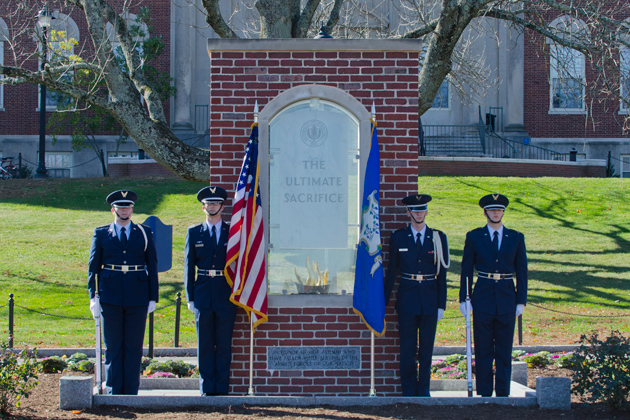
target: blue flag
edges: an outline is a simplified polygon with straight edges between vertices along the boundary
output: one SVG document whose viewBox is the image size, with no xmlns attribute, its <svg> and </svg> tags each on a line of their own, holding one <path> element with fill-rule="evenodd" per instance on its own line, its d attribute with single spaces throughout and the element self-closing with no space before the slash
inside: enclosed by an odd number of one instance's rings
<svg viewBox="0 0 630 420">
<path fill-rule="evenodd" d="M 385 308 L 382 251 L 380 235 L 380 207 L 379 203 L 380 187 L 380 155 L 376 127 L 376 122 L 372 119 L 372 141 L 365 174 L 361 216 L 361 228 L 357 253 L 354 288 L 353 305 L 354 312 L 358 314 L 369 328 L 377 336 L 382 336 L 385 332 Z"/>
</svg>

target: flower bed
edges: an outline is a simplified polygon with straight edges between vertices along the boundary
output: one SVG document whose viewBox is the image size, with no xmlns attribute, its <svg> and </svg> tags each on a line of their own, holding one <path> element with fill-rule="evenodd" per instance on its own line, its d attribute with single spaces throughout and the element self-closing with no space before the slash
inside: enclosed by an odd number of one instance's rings
<svg viewBox="0 0 630 420">
<path fill-rule="evenodd" d="M 150 378 L 178 378 L 199 377 L 198 368 L 192 364 L 179 360 L 168 360 L 164 362 L 144 357 L 142 361 L 143 376 Z M 83 353 L 75 353 L 71 356 L 52 356 L 39 360 L 40 370 L 44 373 L 60 373 L 67 370 L 71 371 L 87 373 L 94 373 L 95 363 L 93 359 L 91 360 Z"/>
<path fill-rule="evenodd" d="M 573 353 L 551 353 L 544 351 L 536 353 L 527 353 L 520 350 L 512 352 L 512 360 L 526 362 L 530 368 L 543 368 L 553 366 L 561 368 L 570 368 L 572 363 Z M 466 356 L 461 354 L 452 354 L 443 359 L 437 358 L 432 360 L 431 379 L 466 379 L 467 375 L 467 365 Z M 472 367 L 473 374 L 475 371 L 475 361 L 473 354 Z"/>
</svg>

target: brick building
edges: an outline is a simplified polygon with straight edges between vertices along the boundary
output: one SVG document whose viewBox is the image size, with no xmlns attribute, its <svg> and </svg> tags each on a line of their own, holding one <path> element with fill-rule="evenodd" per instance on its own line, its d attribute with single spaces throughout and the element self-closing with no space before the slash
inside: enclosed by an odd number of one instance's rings
<svg viewBox="0 0 630 420">
<path fill-rule="evenodd" d="M 618 174 L 630 176 L 630 144 L 627 133 L 623 132 L 623 123 L 628 111 L 617 99 L 604 100 L 588 89 L 555 88 L 550 81 L 558 78 L 548 57 L 540 52 L 555 47 L 530 31 L 520 35 L 504 24 L 486 28 L 492 36 L 471 39 L 472 51 L 483 52 L 488 84 L 496 83 L 496 88 L 487 89 L 482 97 L 474 97 L 470 103 L 461 100 L 449 80 L 444 82 L 433 107 L 422 116 L 423 126 L 474 125 L 491 116 L 497 134 L 506 140 L 544 147 L 562 154 L 576 148 L 578 159 L 606 159 L 610 151 Z M 165 103 L 167 116 L 173 130 L 187 143 L 205 148 L 210 147 L 210 61 L 205 40 L 217 38 L 196 6 L 185 0 L 168 2 L 160 0 L 150 4 L 153 33 L 166 43 L 165 53 L 159 58 L 158 67 L 172 76 L 177 95 Z M 37 163 L 39 115 L 38 87 L 30 85 L 0 87 L 0 153 L 5 156 L 21 153 L 27 164 Z M 100 166 L 91 164 L 96 155 L 91 150 L 73 151 L 69 138 L 61 135 L 54 146 L 47 136 L 47 158 L 51 176 L 101 176 Z M 87 33 L 85 19 L 79 11 L 50 3 L 58 19 L 53 22 L 79 41 L 75 51 L 88 56 L 93 49 Z M 118 133 L 100 133 L 96 139 L 108 157 L 118 157 L 113 168 L 116 174 L 133 173 L 119 166 L 126 159 L 137 159 L 139 152 L 132 140 L 117 145 Z M 364 23 L 373 29 L 392 32 L 405 29 L 404 19 L 397 15 L 394 2 L 375 6 L 374 11 L 389 17 L 385 29 L 383 21 L 375 18 Z M 239 36 L 250 37 L 247 22 L 256 18 L 251 11 L 238 7 L 238 2 L 225 0 L 220 7 L 234 11 L 232 20 Z M 0 14 L 0 59 L 8 65 L 11 57 L 7 40 L 11 38 L 9 12 Z M 577 75 L 588 83 L 595 78 L 593 69 L 583 61 Z M 483 151 L 482 156 L 519 158 L 523 152 L 499 152 L 492 154 Z M 562 24 L 567 18 L 560 16 L 548 16 L 549 23 Z M 621 62 L 629 63 L 627 49 L 619 48 Z M 39 63 L 34 58 L 27 63 L 29 68 L 35 69 Z M 32 39 L 25 37 L 22 43 L 37 45 Z M 48 115 L 54 111 L 54 102 L 47 107 Z M 566 94 L 576 95 L 576 100 L 566 100 Z M 136 8 L 127 19 L 132 22 Z M 438 151 L 437 156 L 453 154 Z M 627 80 L 621 84 L 628 90 Z"/>
<path fill-rule="evenodd" d="M 0 156 L 15 156 L 22 155 L 23 164 L 32 168 L 34 174 L 38 161 L 40 102 L 39 86 L 30 84 L 12 86 L 0 86 Z M 73 150 L 70 137 L 63 134 L 59 135 L 55 145 L 48 129 L 46 139 L 46 166 L 50 177 L 81 177 L 102 176 L 102 169 L 96 157 L 96 153 L 88 148 L 78 151 Z M 39 48 L 42 32 L 35 17 L 36 11 L 26 11 L 24 16 L 16 17 L 11 4 L 3 3 L 0 7 L 0 63 L 10 66 L 15 65 L 12 59 L 13 52 L 9 48 L 9 39 L 18 46 L 18 53 L 34 52 Z M 58 42 L 54 42 L 50 36 L 52 31 L 65 31 L 68 39 L 76 40 L 77 44 L 65 54 L 77 54 L 88 60 L 94 53 L 94 45 L 88 33 L 86 20 L 82 11 L 60 2 L 52 2 L 47 3 L 53 18 L 47 33 L 53 48 L 58 48 Z M 164 0 L 155 0 L 149 5 L 151 22 L 153 27 L 152 36 L 160 37 L 165 44 L 164 53 L 155 60 L 154 65 L 161 71 L 170 74 L 171 60 L 171 25 L 170 14 L 171 2 Z M 138 148 L 131 138 L 119 145 L 120 132 L 116 131 L 97 133 L 96 139 L 99 147 L 107 157 L 138 158 Z M 47 120 L 57 109 L 58 96 L 47 90 L 46 116 Z M 138 4 L 127 11 L 124 16 L 128 25 L 137 25 L 136 18 L 139 9 Z M 23 64 L 27 69 L 35 71 L 41 65 L 36 55 L 31 54 Z M 107 24 L 108 40 L 115 46 L 117 39 L 111 24 Z M 170 116 L 171 103 L 167 100 L 165 104 L 166 115 Z M 31 27 L 22 32 L 24 22 L 33 22 Z M 18 55 L 19 64 L 25 58 Z M 142 28 L 148 33 L 146 25 Z"/>
</svg>

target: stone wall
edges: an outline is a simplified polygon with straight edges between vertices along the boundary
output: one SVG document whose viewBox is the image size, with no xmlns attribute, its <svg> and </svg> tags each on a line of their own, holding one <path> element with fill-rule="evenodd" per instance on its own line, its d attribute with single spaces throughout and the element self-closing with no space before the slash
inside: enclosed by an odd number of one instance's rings
<svg viewBox="0 0 630 420">
<path fill-rule="evenodd" d="M 479 176 L 520 177 L 606 177 L 606 160 L 583 160 L 575 162 L 552 161 L 517 159 L 475 158 L 453 157 L 420 157 L 418 176 Z"/>
<path fill-rule="evenodd" d="M 172 177 L 177 177 L 173 173 L 160 165 L 154 159 L 148 159 L 140 160 L 133 158 L 110 158 L 108 161 L 108 170 L 110 177 L 114 178 L 121 177 L 145 177 L 149 176 Z"/>
</svg>

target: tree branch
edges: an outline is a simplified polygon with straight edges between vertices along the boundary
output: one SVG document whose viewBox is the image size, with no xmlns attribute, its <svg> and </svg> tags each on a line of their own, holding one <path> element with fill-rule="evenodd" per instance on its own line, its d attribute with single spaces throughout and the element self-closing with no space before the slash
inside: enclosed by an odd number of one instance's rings
<svg viewBox="0 0 630 420">
<path fill-rule="evenodd" d="M 434 20 L 423 26 L 419 28 L 402 35 L 394 38 L 401 39 L 415 39 L 420 38 L 434 31 L 439 21 L 438 19 L 434 19 Z"/>
<path fill-rule="evenodd" d="M 312 22 L 313 17 L 320 3 L 320 0 L 308 0 L 301 14 L 296 26 L 296 38 L 305 38 Z"/>
<path fill-rule="evenodd" d="M 219 0 L 202 0 L 202 4 L 206 11 L 206 21 L 218 35 L 222 38 L 239 38 L 237 34 L 233 31 L 225 21 L 220 10 L 219 4 Z"/>
<path fill-rule="evenodd" d="M 340 16 L 340 12 L 345 0 L 335 0 L 333 7 L 330 13 L 329 18 L 326 24 L 326 31 L 331 34 L 333 30 L 336 26 L 339 20 Z"/>
<path fill-rule="evenodd" d="M 42 71 L 38 71 L 34 72 L 23 68 L 4 66 L 0 66 L 0 73 L 8 77 L 0 79 L 0 85 L 15 85 L 27 83 L 36 84 L 43 84 L 52 90 L 63 93 L 77 100 L 85 102 L 102 108 L 109 112 L 115 111 L 115 106 L 110 102 L 83 90 L 77 88 L 72 85 L 61 82 L 56 78 L 52 77 L 53 75 L 65 73 L 58 68 L 51 68 L 47 67 Z M 78 63 L 74 66 L 59 66 L 62 67 L 88 69 L 93 69 L 93 67 L 85 63 Z"/>
<path fill-rule="evenodd" d="M 524 28 L 529 29 L 542 35 L 561 45 L 574 49 L 588 55 L 597 51 L 593 45 L 587 45 L 583 43 L 577 42 L 575 37 L 567 37 L 560 33 L 553 31 L 547 27 L 542 26 L 531 22 L 513 13 L 498 9 L 490 9 L 479 12 L 485 16 L 503 20 L 510 21 L 523 27 Z"/>
</svg>

